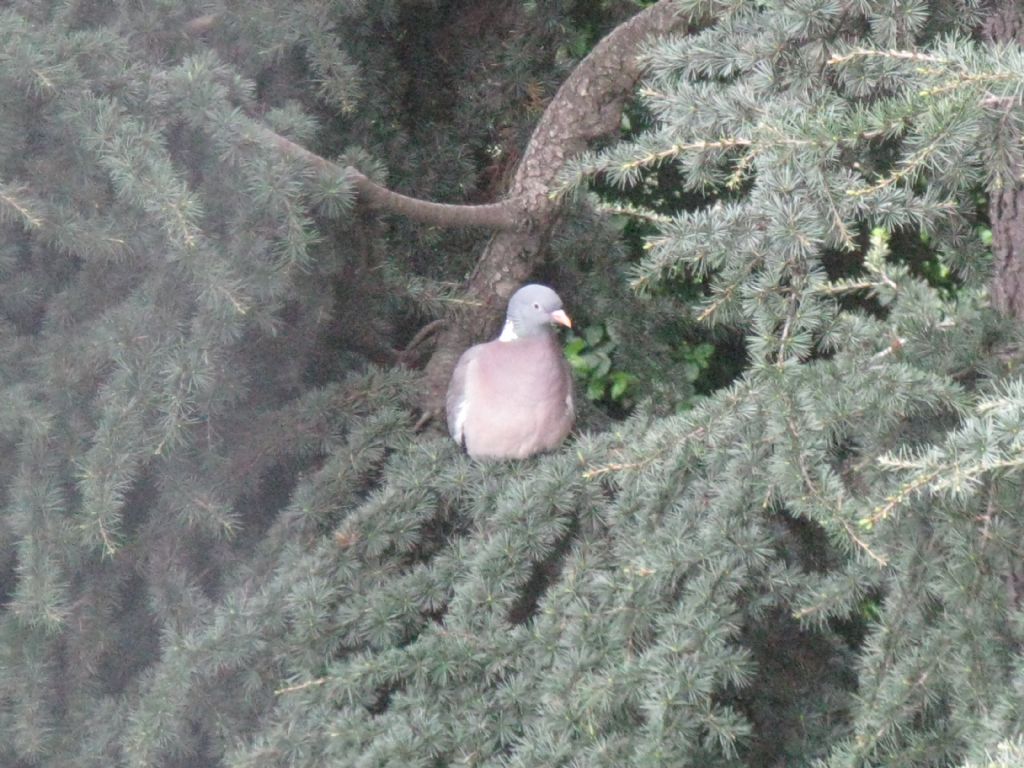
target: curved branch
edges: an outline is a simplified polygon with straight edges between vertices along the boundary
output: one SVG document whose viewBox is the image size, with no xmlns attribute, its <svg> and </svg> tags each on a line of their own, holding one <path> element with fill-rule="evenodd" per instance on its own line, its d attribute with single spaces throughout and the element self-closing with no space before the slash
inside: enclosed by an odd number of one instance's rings
<svg viewBox="0 0 1024 768">
<path fill-rule="evenodd" d="M 529 223 L 524 207 L 513 197 L 496 203 L 475 205 L 435 203 L 414 198 L 395 192 L 373 181 L 356 169 L 349 167 L 347 172 L 359 194 L 360 203 L 373 210 L 397 214 L 418 222 L 447 227 L 478 227 L 501 231 L 527 230 Z"/>
<path fill-rule="evenodd" d="M 672 7 L 672 0 L 661 0 L 618 26 L 593 49 L 561 86 L 540 120 L 520 162 L 509 195 L 500 202 L 478 205 L 436 203 L 403 195 L 378 184 L 354 168 L 339 165 L 307 149 L 255 121 L 250 124 L 251 138 L 305 163 L 326 181 L 333 184 L 343 177 L 356 189 L 361 204 L 372 210 L 397 214 L 415 221 L 448 228 L 479 227 L 523 238 L 519 252 L 537 253 L 537 231 L 550 232 L 551 217 L 559 204 L 549 198 L 553 180 L 565 160 L 583 150 L 589 141 L 618 130 L 623 103 L 630 94 L 640 74 L 636 59 L 640 44 L 651 35 L 671 31 L 683 21 Z M 485 274 L 483 280 L 472 280 L 468 292 L 486 296 L 490 278 L 504 277 L 503 284 L 522 279 L 530 269 L 509 271 L 510 256 L 502 255 L 509 248 L 507 244 L 493 242 L 481 259 L 474 275 Z M 195 18 L 185 26 L 186 34 L 203 34 L 219 21 L 219 15 L 209 14 Z M 511 292 L 507 285 L 497 289 L 497 297 L 505 299 Z M 533 258 L 526 258 L 525 265 L 532 266 Z"/>
<path fill-rule="evenodd" d="M 253 122 L 251 126 L 255 140 L 275 148 L 282 153 L 301 160 L 326 182 L 332 183 L 344 176 L 358 193 L 359 203 L 372 210 L 400 215 L 414 221 L 449 228 L 476 227 L 500 231 L 526 230 L 530 227 L 524 206 L 513 197 L 496 203 L 479 205 L 449 204 L 426 201 L 397 193 L 375 182 L 353 167 L 344 167 L 316 154 L 261 124 Z"/>
</svg>

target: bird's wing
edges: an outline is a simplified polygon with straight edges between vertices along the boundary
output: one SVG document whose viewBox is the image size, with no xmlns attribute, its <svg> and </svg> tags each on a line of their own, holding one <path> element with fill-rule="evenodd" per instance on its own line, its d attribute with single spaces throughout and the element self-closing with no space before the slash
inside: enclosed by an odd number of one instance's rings
<svg viewBox="0 0 1024 768">
<path fill-rule="evenodd" d="M 448 388 L 446 400 L 446 409 L 447 423 L 450 435 L 460 446 L 464 446 L 464 428 L 466 419 L 468 402 L 466 389 L 468 369 L 479 353 L 479 344 L 466 350 L 459 359 L 453 372 Z"/>
</svg>

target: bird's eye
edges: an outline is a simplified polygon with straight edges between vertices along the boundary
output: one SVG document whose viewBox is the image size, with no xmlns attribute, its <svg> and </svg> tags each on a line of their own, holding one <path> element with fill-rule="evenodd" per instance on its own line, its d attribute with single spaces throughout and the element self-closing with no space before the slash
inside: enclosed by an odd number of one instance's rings
<svg viewBox="0 0 1024 768">
<path fill-rule="evenodd" d="M 533 307 L 536 310 L 540 310 L 541 308 L 539 304 L 540 303 L 535 303 L 534 302 Z"/>
</svg>

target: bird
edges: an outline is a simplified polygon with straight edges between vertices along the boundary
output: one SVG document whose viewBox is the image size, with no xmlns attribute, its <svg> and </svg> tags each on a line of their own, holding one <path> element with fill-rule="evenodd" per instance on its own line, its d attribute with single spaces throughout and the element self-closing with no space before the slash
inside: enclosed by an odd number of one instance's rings
<svg viewBox="0 0 1024 768">
<path fill-rule="evenodd" d="M 497 339 L 470 347 L 460 357 L 451 378 L 446 397 L 447 424 L 451 435 L 473 459 L 522 459 L 557 448 L 571 431 L 575 418 L 571 370 L 556 339 L 554 324 L 571 328 L 572 324 L 557 293 L 548 286 L 529 284 L 518 289 L 511 297 L 503 330 Z"/>
</svg>

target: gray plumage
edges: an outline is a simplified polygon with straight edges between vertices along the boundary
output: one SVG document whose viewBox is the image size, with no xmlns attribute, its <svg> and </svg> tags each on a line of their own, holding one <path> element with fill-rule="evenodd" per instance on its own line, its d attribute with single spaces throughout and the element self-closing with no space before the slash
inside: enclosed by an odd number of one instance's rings
<svg viewBox="0 0 1024 768">
<path fill-rule="evenodd" d="M 471 347 L 459 358 L 449 386 L 446 403 L 449 433 L 473 458 L 523 458 L 556 448 L 567 436 L 574 422 L 571 373 L 554 333 L 552 322 L 572 327 L 558 294 L 546 286 L 532 284 L 520 288 L 510 299 L 505 326 L 499 339 Z"/>
</svg>

